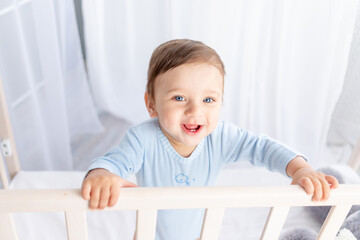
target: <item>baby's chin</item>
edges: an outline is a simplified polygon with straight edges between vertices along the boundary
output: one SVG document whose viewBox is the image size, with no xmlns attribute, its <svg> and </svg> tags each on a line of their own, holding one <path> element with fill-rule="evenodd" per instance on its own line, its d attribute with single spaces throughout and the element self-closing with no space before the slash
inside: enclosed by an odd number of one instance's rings
<svg viewBox="0 0 360 240">
<path fill-rule="evenodd" d="M 195 147 L 206 137 L 204 136 L 192 136 L 188 137 L 187 135 L 186 139 L 182 139 L 181 142 L 184 146 L 189 147 Z"/>
</svg>

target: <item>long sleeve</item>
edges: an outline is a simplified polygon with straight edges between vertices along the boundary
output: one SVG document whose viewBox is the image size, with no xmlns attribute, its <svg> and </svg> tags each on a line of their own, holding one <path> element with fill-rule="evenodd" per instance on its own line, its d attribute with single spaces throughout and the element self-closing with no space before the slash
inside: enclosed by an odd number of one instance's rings
<svg viewBox="0 0 360 240">
<path fill-rule="evenodd" d="M 134 127 L 126 132 L 125 136 L 120 143 L 120 144 L 114 147 L 103 156 L 95 158 L 91 163 L 87 171 L 98 168 L 103 168 L 123 178 L 127 178 L 129 174 L 133 174 L 137 172 L 141 167 L 143 163 L 144 155 L 144 148 L 143 144 L 141 140 L 141 136 Z"/>
<path fill-rule="evenodd" d="M 280 172 L 281 174 L 286 175 L 286 168 L 288 163 L 295 157 L 301 154 L 268 136 L 264 135 L 257 136 L 250 132 L 240 128 L 230 123 L 224 122 L 220 127 L 219 132 L 221 139 L 222 159 L 227 163 L 246 160 L 257 166 L 263 166 L 272 171 Z"/>
</svg>

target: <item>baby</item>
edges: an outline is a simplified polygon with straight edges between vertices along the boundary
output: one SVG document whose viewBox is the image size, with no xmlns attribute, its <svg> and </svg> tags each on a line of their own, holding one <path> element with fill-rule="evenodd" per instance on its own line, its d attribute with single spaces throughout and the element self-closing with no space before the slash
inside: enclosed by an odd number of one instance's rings
<svg viewBox="0 0 360 240">
<path fill-rule="evenodd" d="M 94 159 L 91 164 L 82 186 L 82 197 L 88 201 L 91 209 L 101 209 L 112 206 L 117 202 L 121 187 L 135 187 L 135 184 L 125 180 L 130 174 L 136 174 L 138 185 L 145 187 L 193 186 L 205 186 L 214 185 L 219 172 L 225 164 L 245 160 L 257 166 L 264 166 L 271 171 L 277 171 L 292 178 L 292 183 L 302 186 L 307 194 L 311 194 L 314 201 L 325 200 L 329 198 L 330 190 L 338 187 L 338 181 L 334 177 L 315 171 L 299 153 L 286 147 L 267 136 L 257 136 L 228 122 L 218 121 L 223 98 L 225 69 L 222 61 L 216 52 L 211 48 L 200 42 L 186 39 L 168 41 L 162 44 L 154 50 L 149 64 L 147 88 L 145 95 L 145 103 L 151 119 L 129 129 L 120 144 L 101 157 Z M 156 239 L 174 240 L 179 239 L 194 239 L 199 238 L 204 210 L 159 210 L 157 220 Z"/>
</svg>

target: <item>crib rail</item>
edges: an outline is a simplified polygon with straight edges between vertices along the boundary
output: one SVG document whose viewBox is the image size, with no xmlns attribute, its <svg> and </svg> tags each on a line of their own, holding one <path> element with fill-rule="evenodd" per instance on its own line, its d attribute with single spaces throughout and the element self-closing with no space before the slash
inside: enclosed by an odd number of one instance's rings
<svg viewBox="0 0 360 240">
<path fill-rule="evenodd" d="M 316 206 L 329 205 L 333 206 L 317 238 L 321 240 L 333 239 L 336 235 L 352 205 L 360 205 L 360 185 L 340 185 L 338 189 L 332 192 L 332 196 L 326 202 L 313 202 L 300 186 L 248 187 L 243 186 L 235 187 L 193 187 L 149 188 L 127 188 L 121 189 L 121 194 L 118 203 L 110 210 L 137 210 L 137 228 L 136 239 L 154 239 L 157 209 L 177 209 L 206 208 L 201 238 L 206 240 L 217 239 L 220 229 L 223 215 L 226 208 L 257 207 L 272 207 L 262 235 L 263 240 L 269 239 L 273 240 L 278 238 L 290 206 Z M 3 239 L 1 234 L 6 234 L 16 240 L 16 234 L 12 231 L 10 213 L 23 212 L 65 212 L 68 234 L 68 239 L 73 240 L 87 239 L 86 221 L 85 214 L 88 209 L 88 203 L 81 198 L 80 190 L 73 189 L 71 190 L 0 190 L 0 223 L 0 239 Z"/>
</svg>

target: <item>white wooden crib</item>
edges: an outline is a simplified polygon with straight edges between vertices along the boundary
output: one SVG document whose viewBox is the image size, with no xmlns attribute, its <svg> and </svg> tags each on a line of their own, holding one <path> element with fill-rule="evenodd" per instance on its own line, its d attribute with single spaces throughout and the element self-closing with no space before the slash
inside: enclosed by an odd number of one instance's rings
<svg viewBox="0 0 360 240">
<path fill-rule="evenodd" d="M 218 239 L 222 224 L 224 213 L 227 208 L 252 208 L 267 207 L 271 208 L 260 239 L 272 240 L 278 239 L 291 206 L 309 206 L 332 205 L 331 210 L 316 239 L 328 240 L 334 239 L 352 205 L 360 205 L 360 185 L 340 185 L 339 189 L 333 191 L 330 199 L 325 202 L 312 202 L 310 197 L 298 186 L 226 186 L 204 187 L 154 188 L 127 188 L 121 189 L 121 193 L 118 203 L 110 210 L 136 210 L 136 229 L 135 240 L 154 239 L 157 213 L 157 209 L 178 209 L 201 208 L 206 209 L 200 240 Z M 3 188 L 0 192 L 0 238 L 5 240 L 18 239 L 18 226 L 14 223 L 13 214 L 19 213 L 48 212 L 63 212 L 66 223 L 67 239 L 72 240 L 88 239 L 88 228 L 94 228 L 87 225 L 88 202 L 81 198 L 79 187 L 74 189 L 56 189 L 49 184 L 46 189 L 17 189 L 11 186 L 17 176 L 24 175 L 30 180 L 42 173 L 36 172 L 24 173 L 20 168 L 6 104 L 0 81 L 0 138 L 2 145 L 2 152 L 0 162 L 0 174 Z M 355 170 L 360 166 L 360 140 L 350 160 L 350 164 Z M 58 172 L 52 174 L 56 181 L 61 181 L 73 174 L 80 176 L 78 172 L 70 172 L 64 173 Z M 81 180 L 76 184 L 80 186 Z"/>
</svg>

